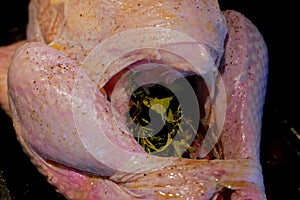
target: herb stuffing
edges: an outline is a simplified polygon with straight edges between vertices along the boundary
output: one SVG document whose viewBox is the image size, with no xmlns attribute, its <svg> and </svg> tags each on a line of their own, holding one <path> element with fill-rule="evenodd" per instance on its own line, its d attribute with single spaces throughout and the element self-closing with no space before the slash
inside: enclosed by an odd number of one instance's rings
<svg viewBox="0 0 300 200">
<path fill-rule="evenodd" d="M 147 84 L 149 85 L 144 85 L 136 89 L 131 96 L 129 107 L 129 115 L 127 123 L 129 129 L 138 143 L 144 148 L 147 153 L 168 157 L 172 156 L 177 157 L 182 157 L 187 154 L 194 152 L 195 150 L 191 145 L 197 132 L 190 123 L 188 116 L 184 116 L 179 102 L 174 93 L 162 84 Z"/>
</svg>

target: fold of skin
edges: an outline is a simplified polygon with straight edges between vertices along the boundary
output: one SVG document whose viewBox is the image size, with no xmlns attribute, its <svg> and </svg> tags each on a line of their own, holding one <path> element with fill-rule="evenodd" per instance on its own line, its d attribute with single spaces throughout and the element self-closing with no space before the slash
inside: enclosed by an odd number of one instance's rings
<svg viewBox="0 0 300 200">
<path fill-rule="evenodd" d="M 267 51 L 261 35 L 251 22 L 242 15 L 233 11 L 225 11 L 226 25 L 216 1 L 198 1 L 199 11 L 193 1 L 167 1 L 156 3 L 149 1 L 143 1 L 142 9 L 137 9 L 142 5 L 135 5 L 135 1 L 119 1 L 115 4 L 111 1 L 32 1 L 30 5 L 31 18 L 28 28 L 28 43 L 17 50 L 11 62 L 8 74 L 10 109 L 9 112 L 6 91 L 6 70 L 11 54 L 7 54 L 5 62 L 1 63 L 1 105 L 11 114 L 17 136 L 25 151 L 42 174 L 48 177 L 48 181 L 52 184 L 68 199 L 141 199 L 180 198 L 210 199 L 215 198 L 226 188 L 232 190 L 231 199 L 265 199 L 263 181 L 259 159 L 260 132 L 267 73 Z M 106 97 L 98 91 L 95 102 L 98 116 L 95 120 L 102 121 L 108 131 L 101 133 L 115 143 L 119 148 L 138 155 L 143 167 L 128 165 L 135 170 L 131 172 L 116 170 L 131 157 L 116 154 L 112 157 L 112 148 L 101 150 L 99 155 L 102 160 L 94 156 L 82 143 L 73 118 L 72 103 L 77 98 L 72 92 L 74 80 L 80 72 L 84 57 L 100 42 L 113 34 L 134 28 L 151 27 L 154 26 L 170 28 L 184 33 L 204 44 L 212 59 L 219 65 L 225 49 L 220 69 L 226 90 L 227 106 L 225 123 L 220 140 L 223 148 L 223 160 L 195 160 L 179 158 L 166 158 L 151 156 L 145 153 L 130 134 L 122 134 L 111 122 L 111 112 Z M 92 83 L 86 82 L 86 94 L 94 89 Z M 120 70 L 111 69 L 107 76 L 111 77 Z M 44 12 L 47 7 L 52 15 L 49 20 Z M 0 49 L 4 52 L 19 45 Z M 84 25 L 87 21 L 95 26 Z M 185 15 L 185 13 L 195 13 L 195 15 Z M 104 12 L 96 12 L 97 8 Z M 96 138 L 90 138 L 91 143 Z M 152 15 L 145 15 L 148 11 Z M 146 54 L 140 58 L 150 56 Z"/>
<path fill-rule="evenodd" d="M 8 103 L 7 90 L 7 73 L 10 61 L 11 61 L 11 58 L 15 52 L 17 48 L 18 48 L 24 44 L 26 42 L 24 41 L 20 41 L 8 46 L 0 47 L 0 105 L 3 110 L 9 115 L 10 115 L 9 102 Z"/>
</svg>

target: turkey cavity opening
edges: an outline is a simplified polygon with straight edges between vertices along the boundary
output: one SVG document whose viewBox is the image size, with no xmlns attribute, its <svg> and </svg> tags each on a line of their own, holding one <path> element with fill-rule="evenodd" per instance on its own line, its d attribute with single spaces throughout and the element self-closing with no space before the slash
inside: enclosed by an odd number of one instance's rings
<svg viewBox="0 0 300 200">
<path fill-rule="evenodd" d="M 178 72 L 182 75 L 170 84 L 176 90 L 176 94 L 184 92 L 185 88 L 180 83 L 180 79 L 185 79 L 190 85 L 196 95 L 200 114 L 197 129 L 194 129 L 188 116 L 183 116 L 181 106 L 175 94 L 166 85 L 158 84 L 145 84 L 135 89 L 130 97 L 128 108 L 129 114 L 126 121 L 127 126 L 137 142 L 142 146 L 147 153 L 167 157 L 180 157 L 194 159 L 203 159 L 199 157 L 201 145 L 206 135 L 208 129 L 208 125 L 211 118 L 209 98 L 209 91 L 203 78 L 199 75 L 192 72 Z M 101 90 L 106 95 L 109 102 L 114 89 L 119 80 L 126 72 L 134 67 L 148 61 L 141 61 L 124 69 L 113 76 L 105 85 Z M 204 159 L 221 159 L 222 151 L 219 141 Z M 189 96 L 184 97 L 189 99 Z M 158 130 L 156 127 L 160 127 Z M 174 139 L 176 135 L 176 140 Z"/>
</svg>

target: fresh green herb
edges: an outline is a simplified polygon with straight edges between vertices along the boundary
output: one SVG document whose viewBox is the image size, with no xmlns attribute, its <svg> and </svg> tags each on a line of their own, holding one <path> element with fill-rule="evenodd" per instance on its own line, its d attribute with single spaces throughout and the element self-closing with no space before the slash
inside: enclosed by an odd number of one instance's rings
<svg viewBox="0 0 300 200">
<path fill-rule="evenodd" d="M 163 156 L 175 156 L 180 157 L 187 151 L 194 151 L 193 147 L 189 146 L 191 145 L 197 132 L 191 125 L 190 121 L 188 120 L 188 116 L 183 115 L 180 104 L 173 92 L 166 87 L 160 84 L 150 84 L 140 87 L 134 91 L 131 97 L 129 110 L 130 116 L 128 119 L 127 124 L 138 143 L 144 148 L 147 153 Z"/>
</svg>

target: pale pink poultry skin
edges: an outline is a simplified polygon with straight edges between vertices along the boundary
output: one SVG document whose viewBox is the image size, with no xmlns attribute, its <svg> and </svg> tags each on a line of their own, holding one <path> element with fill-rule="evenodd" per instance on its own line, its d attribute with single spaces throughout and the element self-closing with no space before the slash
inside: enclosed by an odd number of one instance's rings
<svg viewBox="0 0 300 200">
<path fill-rule="evenodd" d="M 92 1 L 60 0 L 32 0 L 29 9 L 30 16 L 26 40 L 0 49 L 0 102 L 3 109 L 11 116 L 18 139 L 25 151 L 41 173 L 45 175 L 51 184 L 68 199 L 159 199 L 163 198 L 198 199 L 221 199 L 223 188 L 232 190 L 231 199 L 266 199 L 264 188 L 259 155 L 261 121 L 267 78 L 267 48 L 261 35 L 254 25 L 241 14 L 234 11 L 221 12 L 217 1 L 213 0 L 196 1 L 188 0 L 169 1 L 99 0 Z M 99 150 L 99 159 L 88 150 L 81 141 L 73 116 L 72 103 L 76 97 L 72 90 L 80 68 L 86 63 L 86 57 L 102 42 L 113 35 L 128 30 L 149 27 L 165 28 L 178 31 L 187 35 L 202 44 L 212 60 L 219 66 L 226 93 L 226 116 L 220 139 L 223 148 L 223 158 L 213 160 L 157 157 L 146 154 L 136 141 L 127 134 L 122 134 L 114 125 L 102 133 L 117 143 L 120 148 L 132 153 L 138 153 L 140 162 L 146 166 L 142 169 L 132 164 L 133 172 L 117 170 L 130 157 L 120 154 L 110 155 L 108 149 Z M 101 75 L 102 79 L 97 83 L 102 87 L 114 75 L 130 64 L 142 59 L 157 58 L 152 52 L 145 51 L 139 54 L 134 52 L 126 59 L 114 64 Z M 100 127 L 111 123 L 111 113 L 107 99 L 99 92 L 95 103 Z M 168 62 L 173 57 L 166 57 L 161 53 L 161 62 Z M 87 82 L 86 91 L 92 91 L 91 86 Z M 95 137 L 87 141 L 92 143 Z M 157 165 L 164 165 L 160 169 Z M 103 110 L 108 109 L 108 113 Z"/>
</svg>

